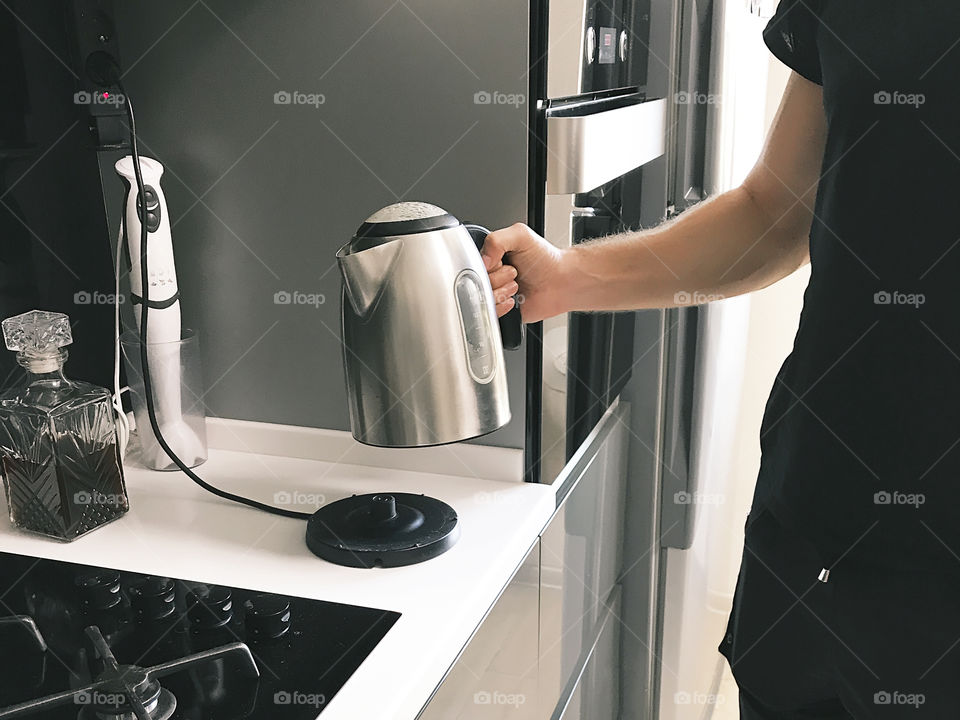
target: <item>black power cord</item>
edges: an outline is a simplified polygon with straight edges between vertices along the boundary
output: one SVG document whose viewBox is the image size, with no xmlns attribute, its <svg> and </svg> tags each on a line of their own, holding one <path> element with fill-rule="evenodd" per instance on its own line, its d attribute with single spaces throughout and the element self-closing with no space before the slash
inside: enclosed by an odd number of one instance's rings
<svg viewBox="0 0 960 720">
<path fill-rule="evenodd" d="M 166 441 L 161 432 L 157 418 L 148 363 L 148 346 L 147 339 L 149 296 L 149 281 L 147 252 L 148 232 L 145 217 L 140 217 L 140 266 L 142 302 L 139 335 L 139 351 L 146 406 L 151 428 L 158 443 L 167 455 L 184 474 L 203 489 L 219 497 L 280 516 L 299 519 L 309 519 L 313 514 L 280 508 L 222 490 L 207 483 L 181 460 Z M 141 172 L 134 114 L 131 101 L 119 77 L 119 69 L 114 63 L 111 68 L 115 85 L 120 89 L 128 118 L 131 152 L 138 194 L 139 198 L 145 198 L 145 188 Z"/>
</svg>

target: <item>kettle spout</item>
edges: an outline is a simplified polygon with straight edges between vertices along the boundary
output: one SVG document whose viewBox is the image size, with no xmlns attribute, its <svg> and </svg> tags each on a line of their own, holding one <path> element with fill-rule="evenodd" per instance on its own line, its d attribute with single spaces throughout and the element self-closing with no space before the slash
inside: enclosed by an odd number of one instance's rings
<svg viewBox="0 0 960 720">
<path fill-rule="evenodd" d="M 392 241 L 369 249 L 351 253 L 349 249 L 349 243 L 338 250 L 337 257 L 343 281 L 345 292 L 356 314 L 362 317 L 370 310 L 379 296 L 398 258 L 403 245 L 402 241 Z"/>
</svg>

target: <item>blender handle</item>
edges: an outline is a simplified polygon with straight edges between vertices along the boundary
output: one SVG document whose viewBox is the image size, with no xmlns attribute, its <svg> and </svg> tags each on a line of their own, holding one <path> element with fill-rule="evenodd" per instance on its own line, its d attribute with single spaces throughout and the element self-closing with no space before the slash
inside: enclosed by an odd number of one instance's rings
<svg viewBox="0 0 960 720">
<path fill-rule="evenodd" d="M 499 319 L 502 342 L 505 349 L 510 350 L 516 350 L 521 347 L 525 334 L 525 326 L 523 322 L 519 305 L 515 304 L 511 310 Z M 491 232 L 486 228 L 480 225 L 464 223 L 464 226 L 476 245 L 477 249 L 481 251 L 486 237 Z"/>
</svg>

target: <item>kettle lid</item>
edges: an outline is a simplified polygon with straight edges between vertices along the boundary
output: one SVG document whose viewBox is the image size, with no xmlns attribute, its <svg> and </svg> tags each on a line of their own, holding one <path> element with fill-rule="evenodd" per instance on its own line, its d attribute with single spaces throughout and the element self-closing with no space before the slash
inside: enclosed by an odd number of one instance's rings
<svg viewBox="0 0 960 720">
<path fill-rule="evenodd" d="M 441 208 L 425 202 L 400 202 L 380 209 L 367 218 L 357 231 L 349 247 L 349 252 L 359 252 L 382 244 L 385 238 L 422 233 L 456 227 L 461 224 L 458 219 Z"/>
</svg>

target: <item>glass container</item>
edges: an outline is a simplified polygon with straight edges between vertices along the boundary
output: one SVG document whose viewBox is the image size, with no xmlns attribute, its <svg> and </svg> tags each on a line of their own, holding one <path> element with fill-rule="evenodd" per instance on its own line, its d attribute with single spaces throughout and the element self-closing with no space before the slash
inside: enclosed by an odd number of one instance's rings
<svg viewBox="0 0 960 720">
<path fill-rule="evenodd" d="M 17 353 L 17 360 L 26 372 L 18 384 L 0 394 L 0 463 L 11 522 L 19 528 L 62 540 L 72 540 L 125 514 L 129 506 L 118 449 L 114 411 L 108 389 L 66 378 L 62 369 L 67 358 L 66 346 L 73 342 L 69 320 L 66 314 L 34 310 L 2 321 L 2 328 L 6 347 Z"/>
</svg>

